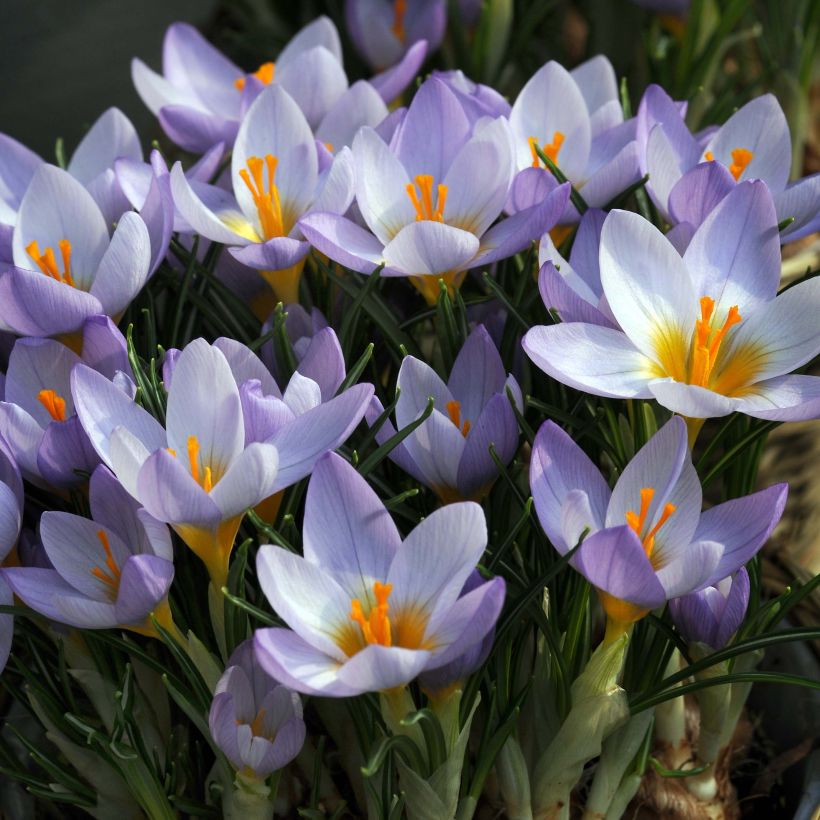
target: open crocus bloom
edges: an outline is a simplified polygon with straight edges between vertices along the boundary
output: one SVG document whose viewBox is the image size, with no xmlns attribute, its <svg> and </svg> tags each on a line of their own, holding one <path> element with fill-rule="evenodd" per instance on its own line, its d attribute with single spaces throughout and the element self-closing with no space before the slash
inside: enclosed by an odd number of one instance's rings
<svg viewBox="0 0 820 820">
<path fill-rule="evenodd" d="M 8 328 L 21 335 L 40 337 L 74 333 L 88 317 L 101 314 L 118 318 L 143 286 L 151 271 L 152 251 L 148 227 L 139 215 L 130 211 L 122 215 L 111 238 L 103 213 L 85 187 L 67 172 L 53 166 L 43 165 L 36 172 L 22 200 L 13 236 L 14 267 L 0 272 L 0 318 Z"/>
<path fill-rule="evenodd" d="M 783 241 L 794 241 L 820 229 L 820 173 L 788 184 L 792 158 L 788 122 L 775 96 L 767 94 L 750 101 L 737 111 L 703 143 L 690 133 L 683 120 L 682 111 L 660 87 L 652 85 L 647 89 L 637 114 L 637 134 L 641 152 L 641 171 L 650 174 L 646 189 L 662 214 L 674 227 L 672 238 L 677 248 L 684 250 L 693 233 L 715 205 L 741 182 L 758 179 L 766 183 L 774 199 L 778 222 L 791 218 L 795 220 L 781 232 Z"/>
<path fill-rule="evenodd" d="M 514 172 L 510 130 L 506 119 L 483 120 L 473 129 L 458 99 L 443 81 L 431 77 L 420 88 L 388 145 L 372 128 L 362 128 L 353 143 L 357 204 L 369 231 L 337 213 L 312 213 L 299 222 L 304 234 L 317 249 L 344 266 L 367 274 L 384 264 L 383 276 L 408 276 L 429 302 L 434 304 L 439 294 L 438 279 L 444 279 L 451 288 L 459 286 L 469 268 L 484 266 L 517 253 L 554 224 L 564 208 L 570 191 L 567 185 L 559 188 L 540 202 L 491 227 L 503 209 Z"/>
<path fill-rule="evenodd" d="M 14 461 L 0 446 L 0 566 L 13 550 L 20 534 L 24 500 L 22 479 Z M 0 613 L 0 673 L 2 673 L 8 659 L 13 637 L 13 615 Z M 13 606 L 13 593 L 6 583 L 0 569 L 0 605 Z"/>
<path fill-rule="evenodd" d="M 512 106 L 510 122 L 514 140 L 516 166 L 519 172 L 508 207 L 515 211 L 538 200 L 558 184 L 551 173 L 545 169 L 535 150 L 536 145 L 552 160 L 583 197 L 588 206 L 601 208 L 639 179 L 638 150 L 632 121 L 624 122 L 614 70 L 606 57 L 598 55 L 569 72 L 557 62 L 549 61 L 527 82 Z M 580 216 L 570 202 L 560 220 L 562 225 L 577 223 Z"/>
<path fill-rule="evenodd" d="M 348 31 L 359 53 L 374 70 L 381 71 L 397 64 L 415 46 L 423 40 L 430 52 L 437 50 L 444 35 L 447 14 L 444 0 L 345 0 L 345 17 Z"/>
<path fill-rule="evenodd" d="M 741 567 L 738 572 L 715 583 L 701 590 L 671 601 L 669 607 L 675 625 L 688 643 L 700 642 L 714 650 L 722 649 L 737 630 L 745 618 L 750 592 L 750 581 L 745 567 Z"/>
<path fill-rule="evenodd" d="M 82 362 L 111 379 L 130 398 L 136 390 L 131 379 L 125 339 L 108 317 L 98 316 L 87 319 L 82 328 L 82 358 L 57 340 L 30 338 L 19 339 L 12 350 L 6 375 L 4 401 L 0 402 L 0 432 L 26 479 L 34 482 L 62 486 L 84 483 L 100 461 L 76 415 L 70 389 L 70 373 L 75 364 Z"/>
<path fill-rule="evenodd" d="M 336 698 L 391 689 L 408 683 L 424 670 L 444 666 L 484 639 L 495 623 L 503 603 L 505 587 L 502 578 L 496 578 L 459 597 L 460 592 L 486 547 L 486 525 L 481 507 L 471 502 L 449 505 L 428 516 L 403 540 L 384 506 L 357 471 L 340 457 L 330 453 L 319 461 L 308 486 L 303 534 L 304 558 L 275 546 L 262 546 L 256 564 L 261 586 L 272 606 L 289 627 L 258 630 L 255 635 L 256 658 L 271 675 L 297 691 Z"/>
<path fill-rule="evenodd" d="M 228 362 L 221 351 L 200 338 L 190 343 L 178 356 L 168 397 L 165 428 L 103 375 L 79 363 L 71 374 L 71 391 L 80 421 L 103 462 L 108 465 L 129 493 L 154 517 L 173 526 L 182 539 L 205 562 L 216 590 L 224 585 L 233 542 L 244 512 L 271 494 L 275 488 L 278 460 L 277 449 L 271 444 L 254 442 L 245 447 L 245 429 L 239 390 Z"/>
<path fill-rule="evenodd" d="M 600 268 L 604 296 L 621 330 L 580 321 L 531 329 L 522 340 L 527 354 L 543 370 L 563 383 L 596 395 L 627 398 L 653 398 L 681 415 L 698 419 L 727 415 L 735 410 L 764 419 L 797 420 L 820 416 L 820 377 L 787 374 L 811 360 L 820 350 L 820 280 L 811 279 L 776 295 L 781 271 L 776 217 L 770 193 L 763 182 L 742 182 L 713 210 L 697 230 L 683 257 L 657 229 L 637 214 L 614 210 L 607 218 L 601 235 Z"/>
<path fill-rule="evenodd" d="M 491 443 L 503 465 L 510 462 L 518 449 L 519 435 L 518 422 L 506 392 L 510 390 L 519 410 L 523 412 L 523 399 L 517 382 L 512 375 L 506 375 L 498 351 L 484 326 L 480 324 L 470 335 L 458 355 L 446 385 L 428 364 L 411 356 L 404 357 L 397 379 L 398 401 L 396 407 L 396 424 L 400 430 L 413 422 L 423 413 L 431 396 L 435 400 L 432 415 L 390 452 L 390 458 L 409 474 L 435 491 L 444 503 L 462 500 L 480 500 L 487 494 L 498 475 L 498 468 L 490 453 Z M 368 423 L 373 424 L 383 412 L 382 404 L 374 396 L 367 413 Z M 388 420 L 379 430 L 377 439 L 381 445 L 397 432 Z"/>
<path fill-rule="evenodd" d="M 343 147 L 326 171 L 319 175 L 317 152 L 310 126 L 296 103 L 281 86 L 271 86 L 260 93 L 250 108 L 239 130 L 233 152 L 231 174 L 234 196 L 218 187 L 188 179 L 177 162 L 172 169 L 171 184 L 176 207 L 185 220 L 202 236 L 226 244 L 234 257 L 242 263 L 259 270 L 272 287 L 277 297 L 286 302 L 298 301 L 298 281 L 309 245 L 302 237 L 296 221 L 309 211 L 345 212 L 353 200 L 353 167 L 349 149 Z"/>
<path fill-rule="evenodd" d="M 555 548 L 564 555 L 588 532 L 571 562 L 599 591 L 601 601 L 612 625 L 625 626 L 667 601 L 701 589 L 735 572 L 759 550 L 782 515 L 788 487 L 782 483 L 753 494 L 725 502 L 701 513 L 702 490 L 688 450 L 686 426 L 680 418 L 674 417 L 630 460 L 611 492 L 601 472 L 563 430 L 551 421 L 544 423 L 535 438 L 530 473 L 530 485 L 539 522 Z"/>
<path fill-rule="evenodd" d="M 299 696 L 269 676 L 255 658 L 252 639 L 241 643 L 230 657 L 227 668 L 217 684 L 209 714 L 209 727 L 212 738 L 238 772 L 253 779 L 263 780 L 275 771 L 283 768 L 296 757 L 304 744 L 306 729 L 302 716 L 302 706 Z"/>
<path fill-rule="evenodd" d="M 17 567 L 4 570 L 5 579 L 16 594 L 32 609 L 59 623 L 90 629 L 121 627 L 156 636 L 150 617 L 152 612 L 163 627 L 172 628 L 167 596 L 174 575 L 172 542 L 168 528 L 153 518 L 132 499 L 106 467 L 100 465 L 93 474 L 90 484 L 90 503 L 93 520 L 64 512 L 48 511 L 41 516 L 40 533 L 43 546 L 53 568 Z"/>
</svg>

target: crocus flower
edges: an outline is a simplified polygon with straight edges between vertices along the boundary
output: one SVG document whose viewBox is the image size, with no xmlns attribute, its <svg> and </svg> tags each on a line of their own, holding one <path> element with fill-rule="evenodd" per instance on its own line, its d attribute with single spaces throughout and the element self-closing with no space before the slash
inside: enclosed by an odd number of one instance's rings
<svg viewBox="0 0 820 820">
<path fill-rule="evenodd" d="M 700 642 L 715 650 L 722 649 L 743 622 L 746 613 L 750 592 L 750 584 L 748 574 L 744 566 L 738 572 L 715 583 L 701 590 L 671 601 L 669 607 L 675 625 L 688 643 Z"/>
<path fill-rule="evenodd" d="M 90 502 L 92 519 L 57 511 L 43 512 L 40 523 L 40 538 L 53 568 L 16 567 L 3 570 L 6 581 L 16 595 L 35 611 L 59 623 L 90 629 L 122 627 L 144 634 L 157 635 L 150 618 L 152 612 L 164 628 L 173 629 L 167 595 L 174 575 L 172 542 L 168 529 L 139 506 L 102 464 L 95 470 L 90 482 Z"/>
<path fill-rule="evenodd" d="M 630 460 L 611 491 L 603 475 L 576 443 L 552 421 L 544 422 L 535 439 L 530 470 L 530 486 L 540 524 L 558 552 L 565 555 L 587 533 L 571 562 L 599 591 L 601 601 L 612 625 L 622 627 L 637 620 L 666 601 L 697 591 L 735 572 L 759 550 L 782 515 L 788 488 L 784 483 L 718 505 L 702 513 L 702 490 L 688 450 L 686 425 L 675 416 Z"/>
<path fill-rule="evenodd" d="M 715 206 L 741 182 L 758 179 L 766 183 L 773 196 L 778 221 L 795 218 L 781 233 L 783 241 L 794 241 L 820 229 L 820 173 L 788 184 L 791 162 L 791 142 L 788 124 L 776 97 L 766 94 L 747 103 L 737 111 L 703 143 L 690 133 L 684 122 L 681 110 L 659 86 L 649 86 L 641 103 L 637 117 L 637 136 L 641 151 L 641 171 L 648 174 L 647 191 L 662 214 L 674 227 L 672 237 L 678 249 L 685 249 L 693 233 Z"/>
<path fill-rule="evenodd" d="M 353 143 L 357 204 L 369 231 L 339 214 L 317 212 L 302 218 L 300 228 L 315 248 L 346 267 L 367 274 L 384 264 L 383 276 L 407 276 L 431 304 L 439 294 L 438 279 L 444 279 L 451 288 L 459 286 L 469 268 L 484 266 L 518 252 L 553 225 L 563 210 L 569 194 L 568 186 L 561 186 L 540 202 L 491 227 L 504 208 L 514 171 L 509 125 L 504 118 L 481 122 L 473 129 L 457 97 L 441 79 L 431 78 L 420 87 L 389 145 L 371 128 L 361 128 Z"/>
<path fill-rule="evenodd" d="M 13 459 L 0 446 L 0 566 L 9 555 L 17 543 L 22 521 L 22 511 L 24 500 L 22 479 Z M 9 655 L 13 637 L 13 615 L 0 613 L 0 674 L 5 667 Z M 13 606 L 13 593 L 5 581 L 0 570 L 0 605 Z"/>
<path fill-rule="evenodd" d="M 498 475 L 498 468 L 490 453 L 491 443 L 503 465 L 509 463 L 518 449 L 519 433 L 517 420 L 506 391 L 510 390 L 519 410 L 523 412 L 523 401 L 520 389 L 514 377 L 506 374 L 498 350 L 483 325 L 479 325 L 471 333 L 458 355 L 446 385 L 428 364 L 411 356 L 404 357 L 397 379 L 398 400 L 395 413 L 397 427 L 401 429 L 414 422 L 424 411 L 431 396 L 435 402 L 432 414 L 390 453 L 390 458 L 418 481 L 432 488 L 444 503 L 462 500 L 480 500 L 487 494 Z M 367 413 L 368 423 L 373 424 L 384 411 L 378 398 L 373 398 Z M 381 445 L 397 432 L 391 423 L 385 421 L 376 437 Z"/>
<path fill-rule="evenodd" d="M 113 380 L 129 398 L 135 393 L 124 337 L 108 317 L 96 316 L 85 321 L 82 330 L 82 357 L 61 343 L 53 339 L 24 338 L 17 341 L 11 353 L 6 377 L 4 401 L 0 402 L 0 435 L 4 439 L 26 479 L 37 483 L 64 486 L 85 482 L 100 460 L 76 416 L 70 390 L 70 374 L 75 364 L 82 362 Z"/>
<path fill-rule="evenodd" d="M 257 269 L 273 288 L 277 298 L 288 303 L 298 301 L 298 281 L 309 245 L 302 237 L 296 221 L 309 211 L 345 212 L 353 200 L 353 168 L 349 149 L 343 147 L 324 174 L 319 174 L 317 153 L 311 128 L 296 103 L 281 86 L 272 86 L 260 93 L 250 108 L 239 130 L 233 150 L 231 175 L 234 196 L 220 188 L 188 179 L 177 162 L 171 172 L 171 185 L 177 210 L 193 228 L 204 237 L 228 245 L 230 253 L 241 263 Z"/>
<path fill-rule="evenodd" d="M 614 210 L 605 221 L 601 237 L 600 270 L 604 296 L 620 329 L 579 322 L 532 328 L 523 339 L 524 350 L 540 368 L 563 383 L 596 395 L 629 398 L 654 398 L 673 411 L 695 419 L 726 415 L 735 411 L 766 419 L 789 420 L 808 419 L 820 415 L 820 377 L 788 374 L 820 353 L 820 281 L 812 279 L 778 294 L 780 259 L 777 223 L 771 196 L 764 182 L 743 182 L 718 204 L 697 231 L 682 258 L 664 235 L 638 214 Z"/>
<path fill-rule="evenodd" d="M 66 171 L 43 164 L 36 172 L 23 197 L 13 235 L 14 267 L 0 272 L 0 318 L 8 328 L 21 335 L 42 337 L 74 333 L 89 316 L 103 314 L 118 318 L 141 289 L 151 272 L 152 248 L 148 227 L 140 216 L 130 211 L 122 215 L 111 238 L 103 213 L 85 187 Z"/>
<path fill-rule="evenodd" d="M 583 197 L 587 205 L 600 208 L 640 178 L 634 121 L 624 122 L 614 70 L 606 58 L 598 55 L 569 72 L 555 61 L 548 62 L 528 81 L 513 104 L 509 120 L 514 137 L 516 165 L 519 172 L 508 207 L 515 211 L 537 200 L 557 186 L 556 180 L 543 166 L 535 150 L 536 145 L 552 160 Z M 581 216 L 570 202 L 561 218 L 561 225 L 576 224 Z"/>
<path fill-rule="evenodd" d="M 444 666 L 484 639 L 497 620 L 504 599 L 504 580 L 496 577 L 459 598 L 459 594 L 486 547 L 486 526 L 481 508 L 472 502 L 449 505 L 429 515 L 403 540 L 383 504 L 357 471 L 340 457 L 330 453 L 318 461 L 307 491 L 303 534 L 304 558 L 275 546 L 262 546 L 256 562 L 261 587 L 277 613 L 289 627 L 257 630 L 254 641 L 258 660 L 273 677 L 299 692 L 340 698 L 403 686 L 425 670 Z"/>
<path fill-rule="evenodd" d="M 322 16 L 307 25 L 295 35 L 282 51 L 275 62 L 265 62 L 253 73 L 247 74 L 205 40 L 197 30 L 185 23 L 174 23 L 166 32 L 163 49 L 163 75 L 157 74 L 136 58 L 132 63 L 132 77 L 138 92 L 149 109 L 158 116 L 163 129 L 174 142 L 191 152 L 202 153 L 220 141 L 230 146 L 236 137 L 241 120 L 255 97 L 266 85 L 275 84 L 284 88 L 300 107 L 312 128 L 316 129 L 348 89 L 348 82 L 342 64 L 341 44 L 337 30 L 329 18 Z M 414 77 L 424 58 L 426 50 L 421 44 L 392 70 L 371 79 L 371 84 L 385 102 L 392 101 Z"/>
<path fill-rule="evenodd" d="M 444 0 L 345 0 L 345 17 L 348 31 L 359 53 L 374 70 L 381 71 L 397 64 L 409 49 L 420 41 L 425 41 L 430 52 L 437 50 L 444 36 L 447 14 Z"/>
<path fill-rule="evenodd" d="M 209 715 L 209 728 L 213 739 L 237 771 L 249 778 L 263 780 L 275 771 L 283 768 L 294 759 L 304 744 L 306 730 L 299 696 L 269 676 L 254 657 L 253 641 L 249 640 L 239 645 L 230 658 L 226 669 L 217 684 Z"/>
</svg>

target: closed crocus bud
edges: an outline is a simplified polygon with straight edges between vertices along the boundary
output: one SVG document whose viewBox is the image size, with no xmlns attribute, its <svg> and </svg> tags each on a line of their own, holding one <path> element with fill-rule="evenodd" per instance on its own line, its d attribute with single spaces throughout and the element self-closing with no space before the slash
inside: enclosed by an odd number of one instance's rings
<svg viewBox="0 0 820 820">
<path fill-rule="evenodd" d="M 715 650 L 723 648 L 742 623 L 746 613 L 750 592 L 750 584 L 748 574 L 744 566 L 737 573 L 701 590 L 671 601 L 669 607 L 674 623 L 688 643 L 702 643 Z"/>
<path fill-rule="evenodd" d="M 303 746 L 306 731 L 299 696 L 269 676 L 255 660 L 252 641 L 246 641 L 238 647 L 229 660 L 229 665 L 218 682 L 209 715 L 209 726 L 213 739 L 239 774 L 249 779 L 263 780 L 292 761 Z"/>
</svg>

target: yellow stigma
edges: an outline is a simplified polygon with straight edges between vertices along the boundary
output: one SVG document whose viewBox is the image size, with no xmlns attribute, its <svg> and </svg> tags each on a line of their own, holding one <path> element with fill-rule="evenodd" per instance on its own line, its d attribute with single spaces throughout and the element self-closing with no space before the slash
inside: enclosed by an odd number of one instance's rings
<svg viewBox="0 0 820 820">
<path fill-rule="evenodd" d="M 641 488 L 640 494 L 641 500 L 640 512 L 628 511 L 625 515 L 627 524 L 641 539 L 647 557 L 651 558 L 654 547 L 655 536 L 676 510 L 676 505 L 667 502 L 657 523 L 650 531 L 643 535 L 650 506 L 655 492 L 652 487 Z"/>
<path fill-rule="evenodd" d="M 715 305 L 714 300 L 709 297 L 702 297 L 700 301 L 701 311 L 701 317 L 696 323 L 696 327 L 693 335 L 691 357 L 688 383 L 708 388 L 721 346 L 731 328 L 742 321 L 736 305 L 731 307 L 722 326 L 716 330 L 712 327 L 712 319 Z"/>
<path fill-rule="evenodd" d="M 404 23 L 407 7 L 407 0 L 394 0 L 394 20 L 390 30 L 397 38 L 400 42 L 405 43 L 406 33 Z"/>
<path fill-rule="evenodd" d="M 265 240 L 286 235 L 279 192 L 274 180 L 278 162 L 278 158 L 268 154 L 263 159 L 258 157 L 249 157 L 247 161 L 247 169 L 239 170 L 239 175 L 250 191 L 256 206 L 263 235 Z M 265 168 L 267 172 L 267 191 L 265 187 Z"/>
<path fill-rule="evenodd" d="M 732 163 L 727 167 L 734 179 L 738 181 L 754 157 L 754 153 L 747 149 L 738 147 L 731 151 Z M 704 155 L 705 160 L 710 162 L 715 160 L 713 151 L 706 151 Z"/>
<path fill-rule="evenodd" d="M 388 599 L 392 589 L 392 584 L 383 584 L 376 581 L 373 586 L 376 605 L 370 608 L 369 617 L 366 617 L 359 599 L 352 599 L 350 619 L 359 625 L 362 635 L 366 644 L 377 644 L 388 647 L 393 645 L 391 625 L 388 613 L 389 609 Z"/>
<path fill-rule="evenodd" d="M 466 438 L 471 428 L 471 424 L 469 420 L 464 420 L 463 425 L 461 419 L 461 414 L 460 401 L 454 400 L 446 403 L 446 407 L 450 420 L 460 431 L 465 438 Z"/>
<path fill-rule="evenodd" d="M 66 418 L 66 401 L 53 390 L 49 389 L 45 389 L 38 392 L 37 398 L 49 413 L 54 421 L 64 421 Z"/>
<path fill-rule="evenodd" d="M 97 536 L 101 543 L 106 557 L 105 563 L 106 569 L 96 566 L 92 568 L 91 574 L 107 586 L 109 595 L 112 599 L 116 598 L 121 577 L 121 571 L 113 556 L 108 537 L 105 531 L 99 529 Z"/>
<path fill-rule="evenodd" d="M 266 712 L 265 708 L 260 708 L 250 725 L 252 735 L 256 737 L 267 737 L 269 736 L 263 732 L 263 723 Z"/>
<path fill-rule="evenodd" d="M 541 146 L 541 150 L 551 161 L 557 165 L 557 158 L 560 150 L 565 139 L 565 135 L 559 131 L 555 131 L 551 143 L 546 143 Z M 532 167 L 538 167 L 540 163 L 540 158 L 536 150 L 539 144 L 537 137 L 529 137 L 528 142 L 533 160 Z"/>
<path fill-rule="evenodd" d="M 433 187 L 434 179 L 432 175 L 417 175 L 415 179 L 415 185 L 409 182 L 405 189 L 416 212 L 416 221 L 422 221 L 427 220 L 443 222 L 443 214 L 445 207 L 448 189 L 446 185 L 438 184 L 435 205 L 433 201 Z M 419 188 L 417 193 L 416 186 Z"/>
<path fill-rule="evenodd" d="M 71 244 L 67 239 L 62 239 L 57 243 L 61 254 L 63 270 L 61 274 L 58 268 L 56 259 L 53 249 L 48 246 L 41 255 L 37 241 L 33 241 L 26 247 L 26 251 L 37 265 L 42 273 L 62 283 L 76 287 L 70 270 Z"/>
<path fill-rule="evenodd" d="M 213 487 L 212 471 L 210 466 L 205 466 L 200 479 L 199 457 L 200 445 L 196 436 L 189 436 L 187 440 L 187 449 L 191 474 L 193 478 L 206 492 L 210 492 Z"/>
<path fill-rule="evenodd" d="M 275 75 L 275 62 L 267 62 L 260 65 L 258 69 L 250 74 L 264 85 L 268 85 L 272 83 Z M 243 91 L 246 85 L 246 77 L 242 76 L 234 81 L 234 85 L 238 91 Z"/>
</svg>

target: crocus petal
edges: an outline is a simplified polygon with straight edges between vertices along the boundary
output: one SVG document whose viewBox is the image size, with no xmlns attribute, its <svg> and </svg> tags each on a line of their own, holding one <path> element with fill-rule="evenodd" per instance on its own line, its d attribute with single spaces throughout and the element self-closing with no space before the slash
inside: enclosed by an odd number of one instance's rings
<svg viewBox="0 0 820 820">
<path fill-rule="evenodd" d="M 46 427 L 38 450 L 37 461 L 39 472 L 46 481 L 56 486 L 70 485 L 85 482 L 85 474 L 90 474 L 100 461 L 99 457 L 83 429 L 79 419 L 76 415 L 62 422 L 52 422 Z"/>
<path fill-rule="evenodd" d="M 303 234 L 317 250 L 350 269 L 362 273 L 371 273 L 382 261 L 383 244 L 369 232 L 345 217 L 334 214 L 314 213 L 304 216 L 299 223 L 299 227 Z"/>
<path fill-rule="evenodd" d="M 43 160 L 35 153 L 21 143 L 5 134 L 0 134 L 0 222 L 12 225 L 16 222 L 17 214 L 23 197 L 37 169 L 43 164 Z"/>
<path fill-rule="evenodd" d="M 614 69 L 608 58 L 602 55 L 597 55 L 574 68 L 570 73 L 582 95 L 588 111 L 591 115 L 606 103 L 619 100 L 617 82 Z"/>
<path fill-rule="evenodd" d="M 323 118 L 315 133 L 316 139 L 324 143 L 329 143 L 335 150 L 351 145 L 358 130 L 363 126 L 377 127 L 388 115 L 388 109 L 382 98 L 372 84 L 362 79 L 355 83 L 340 97 Z"/>
<path fill-rule="evenodd" d="M 0 402 L 0 437 L 6 445 L 23 475 L 27 480 L 42 484 L 37 457 L 39 447 L 43 434 L 43 429 L 37 421 L 19 405 L 9 402 Z"/>
<path fill-rule="evenodd" d="M 699 164 L 683 175 L 671 190 L 668 203 L 670 215 L 675 223 L 687 222 L 696 227 L 700 225 L 720 201 L 736 188 L 736 183 L 726 167 L 721 162 L 706 162 Z"/>
<path fill-rule="evenodd" d="M 285 425 L 293 421 L 296 417 L 292 410 L 282 400 L 275 395 L 265 395 L 258 379 L 252 379 L 243 383 L 239 389 L 245 429 L 245 446 L 254 441 L 267 441 Z"/>
<path fill-rule="evenodd" d="M 121 157 L 136 160 L 142 160 L 142 151 L 136 130 L 128 118 L 118 108 L 109 108 L 97 120 L 74 151 L 67 168 L 67 172 L 84 184 L 90 183 L 102 172 L 113 167 L 114 161 Z"/>
<path fill-rule="evenodd" d="M 263 243 L 252 243 L 243 247 L 235 247 L 228 249 L 232 256 L 243 264 L 256 269 L 274 271 L 284 270 L 293 266 L 302 260 L 310 250 L 310 246 L 307 242 L 287 237 L 275 237 Z"/>
<path fill-rule="evenodd" d="M 623 146 L 610 160 L 596 170 L 580 188 L 580 192 L 587 204 L 591 207 L 602 208 L 640 179 L 639 158 L 639 145 L 633 141 Z"/>
<path fill-rule="evenodd" d="M 343 214 L 349 209 L 354 197 L 354 172 L 352 152 L 345 146 L 340 149 L 334 159 L 328 171 L 320 176 L 318 189 L 314 200 L 311 206 L 311 210 L 319 212 L 326 212 Z"/>
<path fill-rule="evenodd" d="M 525 352 L 540 369 L 560 381 L 578 389 L 598 395 L 620 398 L 648 398 L 652 395 L 647 387 L 652 375 L 652 363 L 632 343 L 623 332 L 611 328 L 581 323 L 571 323 L 551 326 L 537 326 L 528 331 L 521 342 Z"/>
<path fill-rule="evenodd" d="M 602 290 L 599 262 L 600 241 L 604 223 L 608 214 L 600 209 L 590 208 L 582 217 L 578 227 L 569 260 L 574 270 L 596 296 L 600 297 Z"/>
<path fill-rule="evenodd" d="M 210 494 L 211 499 L 220 509 L 223 521 L 244 512 L 272 494 L 276 479 L 278 466 L 278 454 L 276 448 L 269 444 L 255 442 L 248 445 L 232 463 L 223 477 L 214 487 Z"/>
<path fill-rule="evenodd" d="M 297 370 L 292 376 L 283 395 L 284 402 L 291 410 L 296 417 L 322 404 L 320 387 L 311 379 L 304 377 Z"/>
<path fill-rule="evenodd" d="M 397 383 L 400 393 L 396 407 L 396 422 L 401 430 L 417 418 L 425 409 L 431 396 L 434 401 L 434 407 L 442 412 L 446 411 L 448 402 L 454 400 L 449 388 L 432 368 L 424 362 L 411 356 L 406 356 L 402 362 L 397 379 Z"/>
<path fill-rule="evenodd" d="M 646 187 L 647 192 L 663 217 L 669 219 L 669 199 L 672 192 L 684 174 L 698 163 L 699 148 L 693 139 L 694 155 L 681 156 L 669 135 L 667 125 L 656 124 L 648 135 L 645 156 L 638 157 L 645 165 L 645 172 L 649 177 Z"/>
<path fill-rule="evenodd" d="M 551 260 L 541 266 L 538 279 L 539 290 L 543 303 L 548 309 L 557 311 L 563 323 L 580 322 L 601 325 L 614 328 L 616 326 L 590 301 L 584 298 L 572 286 L 579 286 L 592 299 L 594 295 L 577 275 L 572 278 L 571 269 L 565 273 L 568 263 L 559 272 Z M 548 235 L 542 241 L 542 247 L 548 239 Z"/>
<path fill-rule="evenodd" d="M 230 144 L 234 142 L 238 128 L 238 123 L 235 119 L 222 117 L 210 112 L 204 112 L 198 108 L 187 105 L 173 105 L 166 104 L 160 110 L 158 116 L 161 126 L 171 140 L 185 150 L 197 154 L 201 154 L 219 143 Z"/>
<path fill-rule="evenodd" d="M 800 421 L 820 418 L 820 377 L 795 374 L 766 380 L 755 385 L 753 391 L 737 399 L 737 410 L 752 416 L 765 419 L 781 421 Z"/>
<path fill-rule="evenodd" d="M 403 442 L 401 442 L 390 451 L 389 458 L 403 470 L 422 484 L 426 484 L 427 480 L 420 468 L 415 464 Z M 369 404 L 365 415 L 367 423 L 372 427 L 384 413 L 384 408 L 378 398 L 374 396 Z M 379 445 L 384 444 L 397 434 L 397 430 L 388 418 L 384 420 L 376 435 L 376 439 Z"/>
<path fill-rule="evenodd" d="M 341 683 L 360 693 L 383 691 L 395 688 L 411 682 L 425 667 L 431 654 L 425 651 L 382 646 L 375 643 L 364 648 L 339 668 L 338 677 Z"/>
<path fill-rule="evenodd" d="M 83 327 L 82 340 L 82 354 L 84 362 L 98 372 L 112 380 L 119 370 L 130 374 L 130 366 L 128 359 L 126 340 L 113 321 L 107 316 L 100 315 L 88 318 Z"/>
<path fill-rule="evenodd" d="M 722 614 L 717 626 L 713 647 L 718 649 L 723 647 L 737 630 L 745 617 L 748 605 L 750 593 L 750 583 L 748 574 L 745 568 L 741 568 L 732 578 L 730 591 L 726 599 Z"/>
<path fill-rule="evenodd" d="M 795 241 L 808 235 L 820 229 L 820 173 L 817 173 L 788 185 L 785 190 L 775 193 L 774 198 L 779 222 L 791 217 L 796 221 L 784 229 L 782 233 L 783 239 L 789 242 Z"/>
<path fill-rule="evenodd" d="M 345 377 L 345 364 L 338 338 L 334 330 L 328 327 L 321 330 L 312 337 L 296 371 L 319 385 L 321 393 L 321 400 L 325 402 L 332 399 Z"/>
<path fill-rule="evenodd" d="M 378 93 L 385 103 L 390 103 L 402 92 L 417 74 L 426 56 L 428 49 L 427 41 L 419 40 L 411 45 L 398 63 L 384 71 L 371 77 L 369 82 Z"/>
<path fill-rule="evenodd" d="M 494 394 L 503 392 L 506 376 L 498 349 L 484 326 L 479 324 L 469 336 L 457 356 L 451 371 L 448 386 L 453 398 L 460 402 L 462 417 L 475 422 L 486 404 Z"/>
<path fill-rule="evenodd" d="M 658 379 L 648 382 L 648 391 L 663 406 L 682 416 L 694 418 L 708 418 L 725 416 L 737 409 L 738 400 L 724 396 L 706 388 L 675 381 L 671 379 Z"/>
<path fill-rule="evenodd" d="M 695 541 L 673 561 L 657 570 L 657 577 L 665 589 L 667 599 L 679 597 L 701 588 L 706 584 L 720 562 L 723 551 L 723 545 L 714 541 Z"/>
<path fill-rule="evenodd" d="M 245 345 L 233 339 L 225 337 L 219 337 L 213 344 L 224 356 L 227 361 L 233 375 L 236 384 L 241 387 L 245 382 L 254 379 L 259 380 L 264 395 L 272 395 L 281 398 L 281 393 L 274 379 L 259 357 Z M 170 381 L 166 380 L 166 389 Z"/>
<path fill-rule="evenodd" d="M 122 571 L 117 598 L 115 605 L 116 616 L 120 624 L 141 624 L 153 610 L 167 595 L 174 576 L 174 567 L 172 562 L 154 555 L 137 555 L 129 558 L 122 567 Z"/>
<path fill-rule="evenodd" d="M 189 87 L 177 87 L 161 75 L 151 69 L 140 59 L 134 58 L 131 63 L 131 77 L 138 95 L 153 114 L 157 116 L 165 105 L 197 106 L 201 108 L 201 104 Z"/>
<path fill-rule="evenodd" d="M 464 269 L 476 254 L 479 248 L 479 239 L 473 234 L 447 224 L 430 220 L 425 220 L 408 224 L 384 247 L 383 254 L 386 263 L 400 275 L 428 275 L 443 274 L 450 271 Z M 385 270 L 384 275 L 388 275 L 389 271 Z"/>
</svg>

